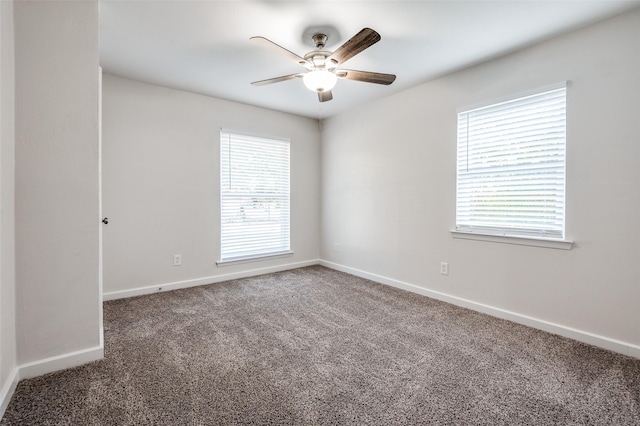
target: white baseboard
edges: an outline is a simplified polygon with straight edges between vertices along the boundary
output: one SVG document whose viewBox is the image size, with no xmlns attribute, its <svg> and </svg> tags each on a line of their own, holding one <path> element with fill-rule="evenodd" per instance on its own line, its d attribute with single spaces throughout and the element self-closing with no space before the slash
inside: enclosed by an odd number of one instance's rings
<svg viewBox="0 0 640 426">
<path fill-rule="evenodd" d="M 5 382 L 2 386 L 0 390 L 0 420 L 4 415 L 5 411 L 14 393 L 18 383 L 19 379 L 19 372 L 18 368 L 13 368 L 9 376 Z"/>
<path fill-rule="evenodd" d="M 68 353 L 52 357 L 23 364 L 18 367 L 19 372 L 18 375 L 20 380 L 26 379 L 69 368 L 75 367 L 83 364 L 102 359 L 104 356 L 104 349 L 102 345 L 95 347 Z"/>
<path fill-rule="evenodd" d="M 328 261 L 321 260 L 319 264 L 329 268 L 344 272 L 380 283 L 426 296 L 438 300 L 503 319 L 562 336 L 636 358 L 640 358 L 640 346 L 558 324 L 510 311 L 424 288 L 416 285 L 400 281 Z"/>
<path fill-rule="evenodd" d="M 321 264 L 319 259 L 312 260 L 260 268 L 220 275 L 182 281 L 166 283 L 126 290 L 103 293 L 103 301 L 107 301 L 144 295 L 165 291 L 180 289 L 226 281 L 277 272 Z"/>
<path fill-rule="evenodd" d="M 0 418 L 1 420 L 20 380 L 26 379 L 65 369 L 75 367 L 90 362 L 99 360 L 104 357 L 104 348 L 101 346 L 91 348 L 27 363 L 14 368 L 6 381 L 0 390 Z"/>
</svg>

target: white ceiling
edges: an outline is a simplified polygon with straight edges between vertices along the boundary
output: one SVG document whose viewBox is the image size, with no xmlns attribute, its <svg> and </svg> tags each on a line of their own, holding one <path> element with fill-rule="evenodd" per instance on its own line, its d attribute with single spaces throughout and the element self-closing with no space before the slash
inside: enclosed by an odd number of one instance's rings
<svg viewBox="0 0 640 426">
<path fill-rule="evenodd" d="M 144 1 L 100 0 L 100 62 L 105 72 L 132 79 L 314 118 L 325 118 L 362 104 L 418 85 L 442 75 L 503 54 L 561 33 L 640 6 L 640 0 L 560 1 L 551 0 L 383 1 L 257 1 L 188 1 L 182 0 Z M 314 29 L 323 29 L 330 35 L 326 49 L 332 51 L 366 26 L 380 33 L 382 40 L 348 61 L 345 68 L 396 74 L 396 80 L 390 87 L 340 79 L 334 89 L 332 101 L 319 103 L 316 94 L 306 89 L 299 78 L 266 86 L 251 86 L 249 82 L 300 72 L 306 70 L 284 57 L 251 42 L 249 38 L 256 35 L 263 36 L 301 56 L 315 48 L 310 38 Z"/>
</svg>

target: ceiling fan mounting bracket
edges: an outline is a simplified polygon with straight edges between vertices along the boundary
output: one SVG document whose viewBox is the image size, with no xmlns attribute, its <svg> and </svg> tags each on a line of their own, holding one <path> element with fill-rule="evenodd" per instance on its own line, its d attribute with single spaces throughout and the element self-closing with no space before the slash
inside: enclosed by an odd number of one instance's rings
<svg viewBox="0 0 640 426">
<path fill-rule="evenodd" d="M 317 33 L 312 36 L 312 39 L 317 49 L 322 49 L 325 47 L 328 37 L 327 35 L 321 33 Z"/>
</svg>

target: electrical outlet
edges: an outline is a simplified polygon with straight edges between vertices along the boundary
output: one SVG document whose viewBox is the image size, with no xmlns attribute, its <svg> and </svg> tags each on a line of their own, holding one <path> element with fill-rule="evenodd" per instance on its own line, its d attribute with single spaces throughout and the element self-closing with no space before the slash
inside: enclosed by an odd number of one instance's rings
<svg viewBox="0 0 640 426">
<path fill-rule="evenodd" d="M 440 273 L 443 275 L 448 275 L 449 271 L 449 266 L 447 262 L 441 262 L 440 265 Z"/>
<path fill-rule="evenodd" d="M 178 254 L 173 256 L 173 265 L 176 266 L 180 266 L 181 264 L 181 255 Z"/>
<path fill-rule="evenodd" d="M 339 251 L 339 243 L 335 242 L 333 244 L 333 251 Z"/>
</svg>

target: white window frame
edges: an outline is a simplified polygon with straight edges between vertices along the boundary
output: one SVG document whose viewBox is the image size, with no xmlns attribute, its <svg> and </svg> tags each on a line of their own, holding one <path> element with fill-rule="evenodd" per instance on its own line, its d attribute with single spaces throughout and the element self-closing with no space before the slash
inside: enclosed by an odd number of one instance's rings
<svg viewBox="0 0 640 426">
<path fill-rule="evenodd" d="M 458 110 L 456 178 L 456 227 L 451 232 L 453 237 L 477 240 L 565 249 L 572 248 L 572 242 L 565 240 L 566 138 L 566 92 L 568 81 L 490 102 Z M 516 202 L 517 198 L 507 193 L 515 183 L 518 189 L 535 190 L 536 196 L 523 202 Z M 528 207 L 515 207 L 514 204 L 532 204 Z M 525 128 L 531 135 L 520 136 Z M 529 104 L 536 104 L 535 113 Z M 495 208 L 501 204 L 506 208 Z"/>
<path fill-rule="evenodd" d="M 276 138 L 229 130 L 221 128 L 220 135 L 220 258 L 217 263 L 220 266 L 292 255 L 290 243 L 290 140 L 285 138 Z"/>
</svg>

